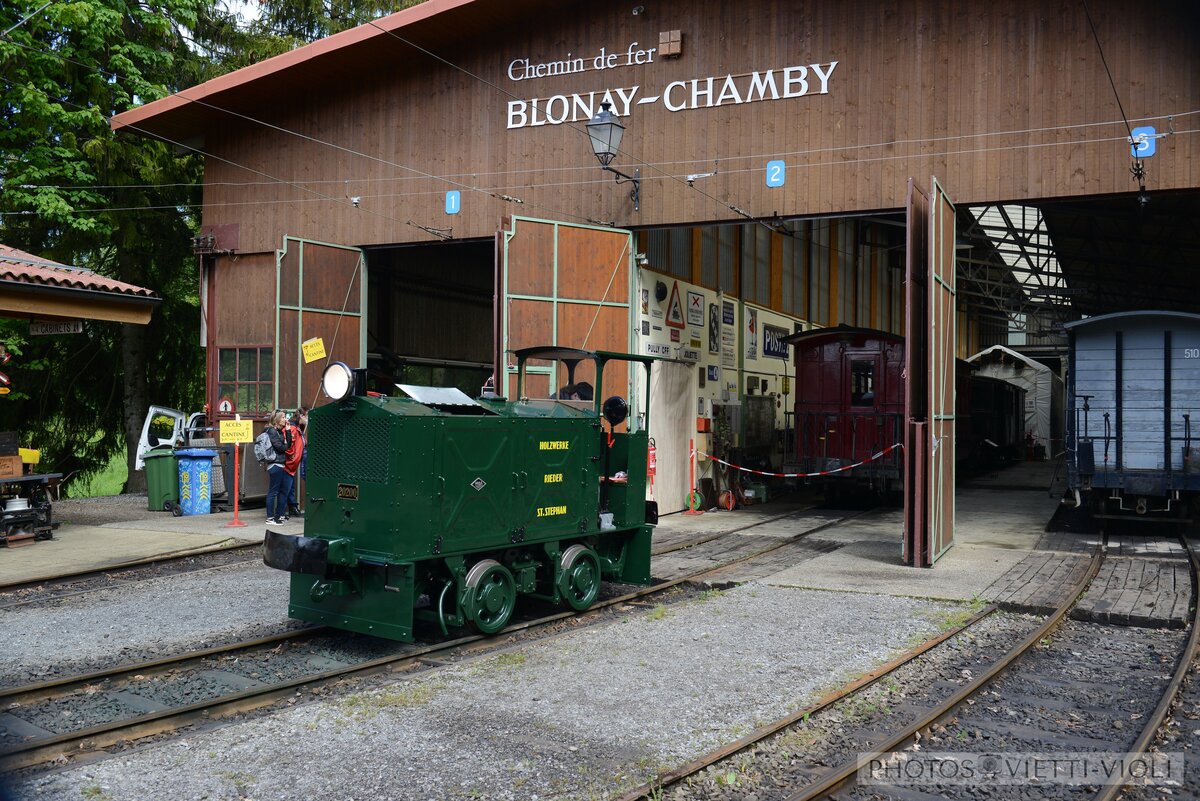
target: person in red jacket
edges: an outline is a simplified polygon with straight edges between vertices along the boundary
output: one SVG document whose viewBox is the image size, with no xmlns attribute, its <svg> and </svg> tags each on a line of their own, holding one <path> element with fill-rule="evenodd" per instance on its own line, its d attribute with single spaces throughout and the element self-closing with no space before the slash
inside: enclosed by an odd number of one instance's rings
<svg viewBox="0 0 1200 801">
<path fill-rule="evenodd" d="M 299 476 L 306 449 L 306 444 L 304 433 L 307 423 L 307 409 L 302 407 L 297 409 L 295 415 L 288 421 L 287 428 L 291 436 L 291 443 L 288 449 L 284 466 L 285 470 L 291 478 L 290 489 L 287 499 L 287 514 L 284 518 L 285 522 L 289 515 L 303 516 L 297 501 L 297 488 Z"/>
</svg>

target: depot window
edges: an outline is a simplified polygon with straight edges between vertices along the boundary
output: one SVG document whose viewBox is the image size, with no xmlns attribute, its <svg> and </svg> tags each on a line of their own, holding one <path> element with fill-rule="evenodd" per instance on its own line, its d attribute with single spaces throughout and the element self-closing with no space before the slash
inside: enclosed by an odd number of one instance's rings
<svg viewBox="0 0 1200 801">
<path fill-rule="evenodd" d="M 270 413 L 274 407 L 274 395 L 273 376 L 274 370 L 273 347 L 254 347 L 220 348 L 218 352 L 218 398 L 219 408 L 224 408 L 225 401 L 231 401 L 235 413 L 262 414 Z"/>
<path fill-rule="evenodd" d="M 875 401 L 874 380 L 875 366 L 873 362 L 863 361 L 854 361 L 852 365 L 851 378 L 851 406 L 873 406 Z"/>
</svg>

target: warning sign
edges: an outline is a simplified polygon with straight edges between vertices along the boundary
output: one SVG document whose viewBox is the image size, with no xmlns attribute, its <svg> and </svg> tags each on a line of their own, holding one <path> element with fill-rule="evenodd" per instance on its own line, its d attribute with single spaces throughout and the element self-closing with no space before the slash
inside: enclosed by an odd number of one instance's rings
<svg viewBox="0 0 1200 801">
<path fill-rule="evenodd" d="M 685 322 L 684 313 L 679 292 L 678 282 L 674 282 L 671 293 L 665 320 L 666 325 L 673 328 L 682 329 L 685 327 Z"/>
</svg>

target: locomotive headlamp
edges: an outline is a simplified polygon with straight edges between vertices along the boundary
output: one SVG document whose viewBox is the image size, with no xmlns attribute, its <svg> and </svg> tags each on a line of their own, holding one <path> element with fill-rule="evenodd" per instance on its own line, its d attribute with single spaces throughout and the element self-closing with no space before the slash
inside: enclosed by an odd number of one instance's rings
<svg viewBox="0 0 1200 801">
<path fill-rule="evenodd" d="M 327 396 L 336 401 L 340 401 L 349 396 L 353 387 L 353 371 L 343 362 L 333 362 L 326 369 L 322 377 L 322 389 Z"/>
</svg>

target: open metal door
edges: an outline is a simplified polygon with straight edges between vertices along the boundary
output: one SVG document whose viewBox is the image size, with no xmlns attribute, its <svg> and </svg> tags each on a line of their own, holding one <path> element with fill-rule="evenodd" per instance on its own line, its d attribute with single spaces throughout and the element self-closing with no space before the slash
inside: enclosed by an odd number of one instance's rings
<svg viewBox="0 0 1200 801">
<path fill-rule="evenodd" d="M 905 482 L 904 537 L 903 559 L 907 565 L 929 567 L 953 545 L 955 514 L 955 454 L 956 304 L 954 247 L 955 235 L 955 207 L 934 177 L 930 179 L 932 191 L 928 194 L 910 178 L 907 205 L 907 273 Z"/>
<path fill-rule="evenodd" d="M 551 345 L 629 353 L 634 338 L 630 310 L 634 292 L 633 243 L 631 231 L 512 216 L 507 227 L 496 236 L 498 249 L 495 371 L 497 392 L 511 398 L 516 391 L 516 366 L 510 363 L 510 352 L 525 347 Z M 531 397 L 549 397 L 558 393 L 568 381 L 562 364 L 531 362 L 527 369 L 525 392 Z M 591 364 L 579 363 L 575 383 L 596 386 Z M 627 393 L 632 421 L 637 419 L 639 399 L 635 392 Z"/>
<path fill-rule="evenodd" d="M 353 368 L 366 367 L 366 302 L 367 282 L 365 256 L 360 248 L 311 241 L 288 236 L 276 254 L 277 281 L 275 386 L 277 407 L 289 410 L 320 405 L 324 402 L 320 392 L 320 378 L 326 366 L 333 361 L 341 361 Z M 304 343 L 319 340 L 325 357 L 306 361 Z"/>
</svg>

